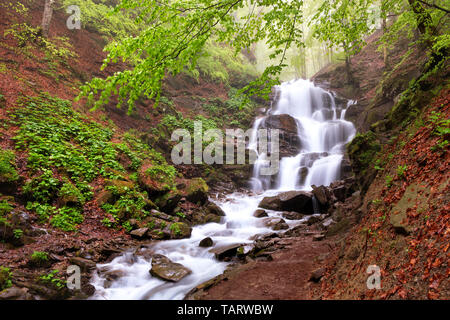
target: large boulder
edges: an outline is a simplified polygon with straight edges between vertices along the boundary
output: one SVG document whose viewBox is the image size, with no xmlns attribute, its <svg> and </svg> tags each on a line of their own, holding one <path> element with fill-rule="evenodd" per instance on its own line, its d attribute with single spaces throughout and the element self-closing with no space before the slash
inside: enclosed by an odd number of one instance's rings
<svg viewBox="0 0 450 320">
<path fill-rule="evenodd" d="M 270 197 L 266 197 L 260 202 L 259 207 L 266 209 L 278 211 L 293 211 L 298 212 L 304 214 L 313 214 L 314 212 L 312 200 L 312 193 L 303 191 L 289 191 Z"/>
<path fill-rule="evenodd" d="M 172 262 L 170 259 L 165 256 L 159 254 L 155 254 L 152 258 L 152 264 L 151 262 L 152 267 L 149 273 L 153 276 L 169 282 L 177 282 L 179 281 L 188 275 L 192 273 L 192 271 L 181 264 Z"/>
<path fill-rule="evenodd" d="M 295 156 L 300 152 L 301 144 L 298 135 L 298 130 L 297 121 L 292 117 L 286 114 L 279 115 L 271 115 L 265 118 L 258 129 L 278 129 L 280 133 L 279 137 L 280 149 L 280 156 L 283 157 Z"/>
<path fill-rule="evenodd" d="M 205 181 L 201 178 L 190 179 L 185 182 L 186 186 L 182 191 L 181 189 L 181 194 L 189 201 L 197 204 L 204 205 L 208 200 L 208 194 L 209 188 Z"/>
</svg>

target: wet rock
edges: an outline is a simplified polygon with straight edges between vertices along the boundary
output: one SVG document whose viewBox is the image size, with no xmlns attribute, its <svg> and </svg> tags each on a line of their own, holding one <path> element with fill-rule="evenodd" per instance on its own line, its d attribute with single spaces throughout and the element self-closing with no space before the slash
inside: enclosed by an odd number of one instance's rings
<svg viewBox="0 0 450 320">
<path fill-rule="evenodd" d="M 186 181 L 186 188 L 182 191 L 182 195 L 186 197 L 187 200 L 193 203 L 204 205 L 208 200 L 208 193 L 209 189 L 205 181 L 201 178 L 195 178 Z"/>
<path fill-rule="evenodd" d="M 282 217 L 288 220 L 301 220 L 304 216 L 303 214 L 296 212 L 283 212 Z"/>
<path fill-rule="evenodd" d="M 212 202 L 208 202 L 205 207 L 207 213 L 212 214 L 219 216 L 225 216 L 225 213 L 219 206 Z"/>
<path fill-rule="evenodd" d="M 213 214 L 209 214 L 207 215 L 206 215 L 204 219 L 205 223 L 219 223 L 220 225 L 221 221 L 221 217 Z"/>
<path fill-rule="evenodd" d="M 150 228 L 140 228 L 135 230 L 134 230 L 130 232 L 130 235 L 134 238 L 139 239 L 143 239 L 147 237 L 147 233 L 149 229 Z"/>
<path fill-rule="evenodd" d="M 334 195 L 338 201 L 345 201 L 346 197 L 346 194 L 347 190 L 345 186 L 339 186 L 332 189 Z"/>
<path fill-rule="evenodd" d="M 257 218 L 268 217 L 268 215 L 266 211 L 262 209 L 258 209 L 254 212 L 253 216 Z"/>
<path fill-rule="evenodd" d="M 238 249 L 243 245 L 239 244 L 234 244 L 230 245 L 219 247 L 214 248 L 209 251 L 213 253 L 218 260 L 221 261 L 226 259 L 237 255 Z"/>
<path fill-rule="evenodd" d="M 321 186 L 317 187 L 314 185 L 312 186 L 313 190 L 312 192 L 315 197 L 321 206 L 328 206 L 329 204 L 330 197 L 331 195 L 329 191 L 325 186 Z"/>
<path fill-rule="evenodd" d="M 172 214 L 177 207 L 182 197 L 182 196 L 178 191 L 174 191 L 172 190 L 167 193 L 159 197 L 155 200 L 156 205 L 160 208 L 161 211 Z"/>
<path fill-rule="evenodd" d="M 179 239 L 188 238 L 191 236 L 192 228 L 185 223 L 181 222 L 176 222 L 169 226 L 171 238 L 174 239 Z"/>
<path fill-rule="evenodd" d="M 84 271 L 88 271 L 96 268 L 96 264 L 94 261 L 78 257 L 72 257 L 68 260 L 73 264 L 77 265 Z"/>
<path fill-rule="evenodd" d="M 289 227 L 286 223 L 282 218 L 267 218 L 263 221 L 266 226 L 271 228 L 276 231 L 279 230 L 285 230 L 289 228 Z"/>
<path fill-rule="evenodd" d="M 199 246 L 202 247 L 212 247 L 213 245 L 213 240 L 209 237 L 207 237 L 200 241 Z"/>
<path fill-rule="evenodd" d="M 120 270 L 112 270 L 110 271 L 106 272 L 105 271 L 104 276 L 107 281 L 114 281 L 122 277 L 126 274 L 124 271 Z"/>
<path fill-rule="evenodd" d="M 324 268 L 320 268 L 318 269 L 317 269 L 311 273 L 310 278 L 309 280 L 313 282 L 319 282 L 321 278 L 325 275 L 326 269 Z"/>
<path fill-rule="evenodd" d="M 307 223 L 309 226 L 317 223 L 323 220 L 320 218 L 322 217 L 318 216 L 315 215 L 308 218 Z"/>
<path fill-rule="evenodd" d="M 151 262 L 152 267 L 149 273 L 153 276 L 169 282 L 177 282 L 179 281 L 188 275 L 192 273 L 192 271 L 181 264 L 172 262 L 170 259 L 165 256 L 159 254 L 155 254 L 152 258 L 152 264 Z"/>
<path fill-rule="evenodd" d="M 11 287 L 0 292 L 0 300 L 33 300 L 33 296 L 32 295 L 28 293 L 28 289 L 25 288 Z"/>
<path fill-rule="evenodd" d="M 301 145 L 298 135 L 298 130 L 297 121 L 292 117 L 286 114 L 279 115 L 270 115 L 260 124 L 260 129 L 278 129 L 280 134 L 279 137 L 279 148 L 281 157 L 293 156 L 297 155 L 300 151 Z"/>
<path fill-rule="evenodd" d="M 280 211 L 293 211 L 305 214 L 314 214 L 312 199 L 312 193 L 303 191 L 291 191 L 289 192 L 285 192 L 275 196 L 270 197 L 266 197 L 260 202 L 259 207 L 266 209 Z"/>
</svg>

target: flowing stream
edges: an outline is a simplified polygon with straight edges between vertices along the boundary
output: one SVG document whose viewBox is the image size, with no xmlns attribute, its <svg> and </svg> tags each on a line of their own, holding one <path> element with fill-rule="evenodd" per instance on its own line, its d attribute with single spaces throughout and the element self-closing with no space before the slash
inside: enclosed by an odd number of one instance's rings
<svg viewBox="0 0 450 320">
<path fill-rule="evenodd" d="M 260 171 L 266 157 L 264 153 L 258 155 L 250 183 L 256 195 L 232 193 L 221 201 L 210 199 L 222 208 L 225 213 L 221 223 L 212 223 L 194 227 L 190 239 L 162 241 L 148 245 L 151 252 L 163 254 L 173 261 L 179 263 L 192 270 L 192 273 L 176 283 L 160 280 L 150 275 L 151 259 L 147 259 L 143 256 L 135 255 L 133 251 L 126 252 L 109 263 L 98 265 L 98 270 L 105 269 L 118 272 L 121 276 L 113 282 L 106 281 L 101 272 L 95 272 L 91 283 L 97 288 L 93 299 L 155 299 L 160 300 L 183 299 L 192 288 L 224 272 L 228 263 L 216 260 L 210 248 L 199 248 L 199 242 L 206 237 L 212 237 L 215 248 L 233 244 L 251 244 L 255 235 L 274 232 L 264 225 L 264 220 L 252 216 L 263 197 L 277 194 L 282 191 L 301 190 L 311 190 L 311 185 L 327 185 L 340 178 L 344 146 L 353 138 L 355 131 L 353 124 L 345 120 L 345 108 L 337 108 L 333 94 L 318 87 L 308 80 L 296 80 L 284 83 L 277 87 L 279 98 L 274 109 L 268 110 L 268 115 L 288 114 L 296 120 L 301 145 L 300 152 L 296 156 L 281 158 L 278 174 L 275 178 L 261 175 Z M 257 151 L 256 133 L 251 139 L 248 148 Z M 263 126 L 266 116 L 255 120 L 254 129 Z M 280 217 L 282 213 L 268 210 L 269 217 Z M 291 228 L 303 221 L 286 221 Z M 347 107 L 353 102 L 349 101 Z"/>
</svg>

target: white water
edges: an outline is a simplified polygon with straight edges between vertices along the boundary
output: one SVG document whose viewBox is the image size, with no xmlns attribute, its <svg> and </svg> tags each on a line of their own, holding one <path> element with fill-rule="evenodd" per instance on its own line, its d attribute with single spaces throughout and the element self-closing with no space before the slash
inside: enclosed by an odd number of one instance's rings
<svg viewBox="0 0 450 320">
<path fill-rule="evenodd" d="M 276 89 L 280 91 L 280 98 L 275 109 L 270 111 L 271 115 L 288 114 L 296 119 L 302 144 L 302 150 L 298 155 L 281 159 L 279 173 L 275 180 L 259 174 L 262 167 L 267 165 L 265 154 L 259 154 L 250 183 L 258 195 L 231 194 L 224 200 L 216 203 L 223 209 L 226 215 L 221 224 L 211 223 L 193 228 L 192 236 L 188 239 L 164 241 L 149 244 L 150 252 L 162 254 L 192 270 L 192 273 L 177 283 L 166 282 L 153 277 L 149 273 L 152 261 L 136 255 L 131 251 L 126 253 L 106 264 L 98 265 L 98 269 L 119 270 L 125 274 L 105 288 L 106 282 L 99 271 L 92 277 L 92 284 L 96 287 L 95 299 L 182 299 L 194 287 L 222 273 L 227 268 L 227 263 L 217 261 L 209 248 L 199 248 L 198 243 L 206 237 L 212 237 L 215 248 L 231 244 L 252 244 L 251 238 L 258 234 L 274 232 L 265 226 L 262 219 L 258 219 L 252 216 L 263 197 L 285 191 L 300 189 L 310 190 L 312 185 L 327 185 L 340 178 L 340 168 L 343 156 L 343 146 L 353 138 L 355 131 L 353 124 L 344 120 L 346 110 L 337 110 L 333 95 L 315 86 L 308 80 L 298 80 L 282 84 Z M 251 138 L 248 148 L 257 152 L 257 139 L 256 134 Z M 308 170 L 305 181 L 301 183 L 299 179 L 301 170 Z M 254 125 L 255 132 L 262 124 L 265 118 L 258 118 Z M 268 211 L 270 217 L 279 217 L 281 213 Z M 290 227 L 302 222 L 286 220 Z"/>
</svg>

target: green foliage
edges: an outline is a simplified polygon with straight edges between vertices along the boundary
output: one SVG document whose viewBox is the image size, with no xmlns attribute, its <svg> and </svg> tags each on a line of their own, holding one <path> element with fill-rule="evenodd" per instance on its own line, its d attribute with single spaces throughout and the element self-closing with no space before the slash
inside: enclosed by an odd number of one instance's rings
<svg viewBox="0 0 450 320">
<path fill-rule="evenodd" d="M 64 231 L 76 231 L 77 225 L 83 222 L 84 218 L 82 214 L 80 209 L 76 208 L 66 207 L 58 209 L 56 214 L 51 218 L 51 224 L 55 227 Z"/>
<path fill-rule="evenodd" d="M 36 202 L 28 202 L 26 208 L 28 210 L 34 211 L 39 216 L 39 220 L 41 223 L 46 222 L 47 222 L 52 215 L 56 213 L 57 208 L 53 206 L 47 204 L 43 204 Z"/>
<path fill-rule="evenodd" d="M 184 213 L 180 212 L 176 212 L 176 215 L 179 217 L 184 219 L 185 217 L 186 219 L 186 215 Z"/>
<path fill-rule="evenodd" d="M 120 171 L 124 170 L 117 159 L 117 152 L 111 140 L 113 132 L 107 128 L 103 128 L 99 124 L 90 121 L 73 110 L 69 102 L 43 94 L 40 97 L 30 98 L 23 103 L 24 107 L 16 111 L 17 123 L 21 127 L 15 139 L 17 148 L 27 149 L 29 155 L 28 162 L 29 168 L 42 170 L 55 167 L 66 172 L 71 180 L 75 182 L 91 181 L 100 174 L 106 177 L 111 177 L 108 168 Z"/>
<path fill-rule="evenodd" d="M 22 238 L 23 234 L 23 230 L 19 229 L 14 229 L 13 231 L 13 235 L 15 239 L 19 239 Z"/>
<path fill-rule="evenodd" d="M 405 178 L 405 174 L 407 170 L 407 165 L 399 165 L 396 170 L 398 178 L 402 179 Z"/>
<path fill-rule="evenodd" d="M 2 217 L 8 215 L 13 209 L 13 208 L 6 200 L 2 200 L 1 202 L 0 200 L 0 217 Z"/>
<path fill-rule="evenodd" d="M 43 275 L 39 277 L 39 281 L 45 284 L 50 285 L 59 290 L 65 288 L 66 284 L 66 281 L 63 279 L 57 277 L 59 270 L 52 270 L 49 274 Z"/>
<path fill-rule="evenodd" d="M 135 15 L 133 11 L 128 12 L 124 10 L 119 10 L 114 14 L 111 0 L 63 0 L 63 6 L 77 5 L 80 9 L 81 13 L 81 21 L 82 27 L 91 30 L 95 30 L 105 37 L 108 41 L 112 38 L 117 39 L 122 39 L 138 33 L 138 26 L 134 21 L 134 17 Z"/>
<path fill-rule="evenodd" d="M 46 263 L 50 260 L 49 259 L 48 253 L 39 251 L 34 251 L 32 255 L 31 256 L 31 261 L 37 265 L 41 265 Z"/>
<path fill-rule="evenodd" d="M 364 37 L 369 31 L 368 20 L 369 22 L 369 12 L 370 0 L 338 0 L 334 1 L 324 1 L 317 11 L 316 15 L 311 19 L 310 26 L 314 26 L 314 35 L 322 41 L 331 45 L 338 45 L 342 47 L 347 57 L 351 56 L 360 51 L 364 43 Z"/>
<path fill-rule="evenodd" d="M 192 72 L 196 68 L 209 40 L 213 39 L 222 44 L 231 46 L 236 53 L 263 39 L 274 50 L 270 57 L 279 61 L 276 65 L 268 67 L 259 79 L 241 90 L 251 96 L 260 91 L 267 99 L 273 85 L 279 83 L 277 77 L 284 66 L 286 50 L 293 45 L 300 46 L 302 30 L 300 25 L 302 0 L 284 1 L 269 0 L 262 3 L 252 0 L 246 2 L 239 0 L 227 0 L 223 1 L 205 0 L 188 3 L 184 0 L 164 1 L 162 5 L 160 1 L 122 0 L 114 11 L 119 12 L 123 9 L 132 12 L 139 9 L 136 22 L 141 30 L 136 37 L 126 37 L 110 44 L 106 48 L 108 55 L 103 67 L 121 60 L 131 65 L 131 69 L 116 73 L 106 79 L 95 78 L 89 83 L 83 86 L 81 94 L 88 97 L 89 102 L 93 103 L 95 108 L 107 103 L 112 95 L 117 95 L 119 105 L 127 102 L 129 111 L 133 109 L 135 101 L 143 96 L 152 99 L 158 104 L 161 90 L 161 83 L 165 76 L 170 74 L 174 75 L 187 70 Z M 235 19 L 238 10 L 246 5 L 251 7 L 261 5 L 268 10 L 252 10 L 245 16 Z M 224 79 L 227 75 L 223 72 L 212 71 L 211 63 L 206 61 L 203 70 L 209 70 L 213 76 Z M 218 52 L 223 57 L 224 52 Z"/>
<path fill-rule="evenodd" d="M 13 182 L 18 180 L 19 178 L 15 165 L 15 155 L 13 151 L 7 150 L 0 150 L 0 181 L 3 182 Z"/>
<path fill-rule="evenodd" d="M 31 49 L 33 44 L 36 44 L 38 47 L 43 48 L 44 52 L 51 57 L 58 58 L 62 61 L 67 61 L 67 59 L 76 57 L 73 49 L 67 37 L 55 37 L 51 39 L 40 36 L 40 27 L 34 27 L 25 22 L 21 23 L 12 24 L 10 28 L 4 31 L 4 37 L 11 36 L 17 41 L 19 48 L 22 48 L 22 51 L 26 53 Z"/>
<path fill-rule="evenodd" d="M 385 183 L 388 188 L 390 188 L 392 186 L 393 178 L 392 176 L 388 175 L 386 175 L 385 178 Z"/>
<path fill-rule="evenodd" d="M 228 84 L 231 79 L 238 80 L 250 79 L 256 77 L 257 74 L 255 68 L 250 63 L 246 62 L 244 57 L 241 55 L 236 55 L 235 51 L 230 46 L 217 44 L 209 40 L 206 44 L 201 56 L 198 59 L 197 64 L 197 68 L 187 73 L 189 73 L 197 79 L 200 73 L 215 81 L 222 82 Z"/>
<path fill-rule="evenodd" d="M 72 199 L 75 201 L 72 201 L 80 204 L 83 205 L 86 201 L 84 196 L 80 190 L 70 182 L 65 182 L 59 191 L 58 196 L 64 198 L 68 199 Z"/>
<path fill-rule="evenodd" d="M 53 177 L 53 172 L 49 169 L 43 169 L 43 173 L 40 175 L 35 177 L 26 183 L 23 188 L 23 192 L 31 197 L 36 200 L 42 203 L 47 203 L 51 201 L 55 196 L 58 189 L 60 185 L 60 181 Z"/>
<path fill-rule="evenodd" d="M 132 228 L 131 224 L 127 221 L 123 223 L 122 226 L 125 230 L 127 233 L 131 232 L 133 228 Z"/>
<path fill-rule="evenodd" d="M 168 165 L 156 165 L 147 169 L 145 173 L 153 180 L 163 184 L 168 188 L 166 189 L 172 189 L 174 186 L 177 173 L 176 169 L 172 166 Z"/>
<path fill-rule="evenodd" d="M 181 235 L 182 231 L 181 233 L 180 227 L 178 223 L 174 223 L 172 224 L 171 224 L 169 228 L 171 232 L 172 231 L 176 236 Z"/>
<path fill-rule="evenodd" d="M 1 266 L 0 267 L 0 291 L 2 291 L 12 286 L 12 274 L 9 268 Z"/>
</svg>

